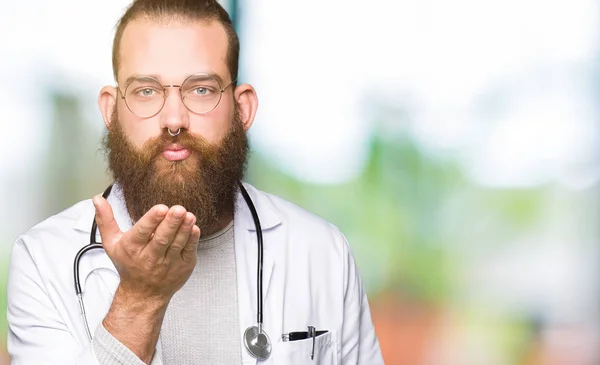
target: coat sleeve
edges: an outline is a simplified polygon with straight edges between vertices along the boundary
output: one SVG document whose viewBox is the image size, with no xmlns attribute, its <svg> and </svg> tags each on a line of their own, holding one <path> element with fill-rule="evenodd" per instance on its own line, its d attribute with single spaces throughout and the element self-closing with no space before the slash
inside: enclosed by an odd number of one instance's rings
<svg viewBox="0 0 600 365">
<path fill-rule="evenodd" d="M 345 237 L 340 233 L 342 242 L 345 262 L 344 263 L 344 314 L 342 332 L 341 357 L 341 364 L 348 365 L 375 365 L 384 364 L 379 344 L 372 321 L 369 305 L 361 276 L 356 266 L 354 256 Z"/>
<path fill-rule="evenodd" d="M 27 246 L 22 240 L 18 239 L 13 248 L 9 272 L 9 277 L 7 291 L 7 318 L 9 327 L 7 344 L 12 365 L 62 365 L 66 364 L 79 365 L 99 365 L 90 343 L 83 344 L 79 343 L 69 330 L 50 299 L 33 256 Z"/>
</svg>

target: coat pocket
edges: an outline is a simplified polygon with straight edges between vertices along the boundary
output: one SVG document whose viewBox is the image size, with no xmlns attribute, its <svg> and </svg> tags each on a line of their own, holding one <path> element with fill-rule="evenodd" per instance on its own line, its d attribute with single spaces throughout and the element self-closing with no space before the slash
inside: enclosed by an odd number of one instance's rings
<svg viewBox="0 0 600 365">
<path fill-rule="evenodd" d="M 335 333 L 330 331 L 314 338 L 314 358 L 310 359 L 313 348 L 313 339 L 309 339 L 284 342 L 280 340 L 274 349 L 274 364 L 299 365 L 338 365 L 337 343 Z"/>
</svg>

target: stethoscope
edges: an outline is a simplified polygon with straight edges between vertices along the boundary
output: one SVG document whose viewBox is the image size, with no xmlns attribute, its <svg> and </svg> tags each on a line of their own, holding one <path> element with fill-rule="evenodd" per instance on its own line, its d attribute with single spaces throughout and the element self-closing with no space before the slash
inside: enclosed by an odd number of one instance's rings
<svg viewBox="0 0 600 365">
<path fill-rule="evenodd" d="M 243 341 L 246 348 L 252 356 L 259 360 L 264 360 L 268 358 L 271 352 L 271 342 L 267 334 L 263 329 L 263 313 L 262 308 L 263 300 L 262 295 L 263 251 L 263 243 L 262 232 L 259 218 L 254 205 L 246 190 L 243 185 L 239 183 L 240 190 L 246 203 L 250 210 L 253 218 L 256 230 L 258 247 L 257 280 L 257 325 L 248 327 L 244 332 Z M 83 300 L 79 274 L 79 263 L 83 255 L 89 251 L 95 249 L 102 249 L 102 244 L 96 241 L 97 224 L 94 216 L 90 236 L 90 243 L 79 250 L 74 260 L 74 275 L 75 291 L 79 301 L 80 309 L 89 339 L 92 341 L 92 338 L 88 323 Z M 103 199 L 107 199 L 112 189 L 112 184 L 102 193 Z"/>
</svg>

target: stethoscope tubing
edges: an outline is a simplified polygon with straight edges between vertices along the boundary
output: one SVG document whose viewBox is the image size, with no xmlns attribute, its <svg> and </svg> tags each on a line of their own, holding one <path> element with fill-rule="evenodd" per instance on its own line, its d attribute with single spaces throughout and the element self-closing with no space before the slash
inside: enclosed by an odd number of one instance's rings
<svg viewBox="0 0 600 365">
<path fill-rule="evenodd" d="M 258 253 L 257 266 L 257 286 L 258 290 L 257 297 L 257 321 L 258 325 L 262 330 L 263 316 L 262 302 L 263 294 L 263 287 L 262 283 L 263 271 L 263 243 L 262 230 L 258 214 L 251 199 L 245 189 L 240 182 L 240 189 L 244 199 L 250 209 L 255 226 L 257 238 Z"/>
</svg>

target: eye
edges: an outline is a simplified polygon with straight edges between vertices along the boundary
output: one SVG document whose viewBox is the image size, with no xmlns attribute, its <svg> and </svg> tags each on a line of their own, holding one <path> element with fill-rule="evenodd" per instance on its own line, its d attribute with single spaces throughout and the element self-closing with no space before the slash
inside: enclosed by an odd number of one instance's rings
<svg viewBox="0 0 600 365">
<path fill-rule="evenodd" d="M 141 96 L 148 97 L 153 96 L 156 92 L 154 89 L 150 88 L 144 88 L 138 91 L 138 92 Z"/>
<path fill-rule="evenodd" d="M 197 95 L 206 95 L 210 92 L 209 91 L 206 87 L 198 87 L 194 89 L 193 88 L 192 92 Z"/>
</svg>

